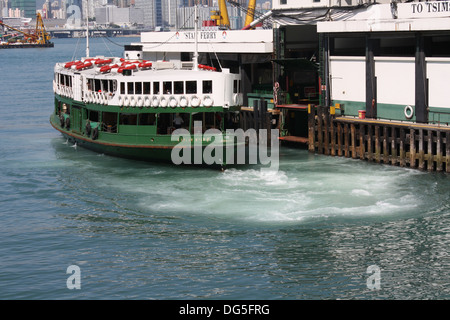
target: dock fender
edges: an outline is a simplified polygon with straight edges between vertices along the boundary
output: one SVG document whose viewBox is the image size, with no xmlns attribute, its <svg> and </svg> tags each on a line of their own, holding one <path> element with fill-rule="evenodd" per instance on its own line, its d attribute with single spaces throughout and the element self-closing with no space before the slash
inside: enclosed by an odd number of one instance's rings
<svg viewBox="0 0 450 320">
<path fill-rule="evenodd" d="M 412 106 L 408 105 L 407 105 L 404 110 L 404 112 L 405 118 L 409 120 L 413 118 L 414 114 L 414 110 Z"/>
</svg>

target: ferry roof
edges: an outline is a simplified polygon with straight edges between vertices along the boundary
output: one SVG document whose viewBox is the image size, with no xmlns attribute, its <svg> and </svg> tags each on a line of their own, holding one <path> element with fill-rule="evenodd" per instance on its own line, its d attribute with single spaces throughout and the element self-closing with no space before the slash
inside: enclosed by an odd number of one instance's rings
<svg viewBox="0 0 450 320">
<path fill-rule="evenodd" d="M 209 30 L 199 30 L 198 49 L 199 52 L 232 53 L 273 53 L 273 29 L 241 30 L 217 30 L 211 29 Z M 192 31 L 153 32 L 141 33 L 141 42 L 133 45 L 143 45 L 143 52 L 180 52 L 180 48 L 185 52 L 195 52 L 195 33 L 193 29 Z"/>
</svg>

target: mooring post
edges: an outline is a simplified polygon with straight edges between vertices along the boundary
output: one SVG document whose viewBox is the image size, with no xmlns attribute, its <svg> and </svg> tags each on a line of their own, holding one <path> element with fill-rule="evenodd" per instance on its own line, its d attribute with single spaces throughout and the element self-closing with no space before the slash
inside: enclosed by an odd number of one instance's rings
<svg viewBox="0 0 450 320">
<path fill-rule="evenodd" d="M 317 109 L 317 130 L 318 148 L 318 152 L 319 154 L 323 154 L 323 108 L 322 106 L 318 106 Z"/>
<path fill-rule="evenodd" d="M 309 130 L 308 135 L 308 150 L 311 152 L 315 152 L 315 109 L 313 105 L 309 103 L 308 108 L 308 126 Z"/>
<path fill-rule="evenodd" d="M 338 152 L 338 156 L 342 156 L 342 127 L 340 122 L 337 122 L 337 138 Z"/>
<path fill-rule="evenodd" d="M 349 157 L 349 127 L 347 123 L 345 123 L 344 126 L 344 151 L 345 157 Z"/>
<path fill-rule="evenodd" d="M 397 148 L 396 129 L 395 127 L 391 127 L 391 163 L 392 165 L 396 165 L 398 158 Z"/>
<path fill-rule="evenodd" d="M 329 155 L 330 154 L 329 149 L 329 107 L 324 107 L 323 110 L 324 129 L 324 137 L 323 135 L 324 141 L 324 153 L 325 155 Z"/>
<path fill-rule="evenodd" d="M 432 130 L 428 130 L 428 153 L 427 157 L 428 163 L 427 169 L 432 172 L 434 164 L 433 150 L 433 132 Z"/>
<path fill-rule="evenodd" d="M 380 128 L 379 126 L 375 126 L 375 158 L 377 163 L 380 163 L 381 161 L 381 155 L 380 138 Z"/>
<path fill-rule="evenodd" d="M 405 160 L 405 144 L 406 136 L 404 128 L 400 128 L 400 132 L 399 151 L 399 157 L 400 165 L 401 167 L 405 167 L 406 163 Z"/>
<path fill-rule="evenodd" d="M 443 170 L 443 164 L 442 145 L 441 133 L 440 131 L 436 131 L 436 171 L 440 171 L 439 172 Z"/>
<path fill-rule="evenodd" d="M 445 146 L 446 152 L 446 172 L 449 173 L 450 171 L 450 131 L 447 131 L 446 134 L 446 139 L 445 143 L 446 147 Z"/>
<path fill-rule="evenodd" d="M 424 140 L 423 129 L 419 129 L 419 140 L 418 144 L 419 150 L 419 161 L 418 167 L 419 169 L 423 170 L 425 166 L 424 159 Z"/>
<path fill-rule="evenodd" d="M 410 131 L 410 166 L 411 168 L 415 168 L 416 166 L 416 154 L 415 133 L 415 129 L 411 128 Z"/>
<path fill-rule="evenodd" d="M 351 133 L 351 142 L 352 158 L 356 159 L 356 129 L 354 124 L 352 123 L 350 127 Z"/>
<path fill-rule="evenodd" d="M 360 150 L 360 159 L 363 160 L 364 160 L 365 156 L 365 125 L 361 123 L 358 125 L 360 126 L 359 130 Z"/>
<path fill-rule="evenodd" d="M 389 163 L 389 159 L 388 140 L 388 128 L 389 127 L 385 126 L 383 128 L 383 163 Z"/>
</svg>

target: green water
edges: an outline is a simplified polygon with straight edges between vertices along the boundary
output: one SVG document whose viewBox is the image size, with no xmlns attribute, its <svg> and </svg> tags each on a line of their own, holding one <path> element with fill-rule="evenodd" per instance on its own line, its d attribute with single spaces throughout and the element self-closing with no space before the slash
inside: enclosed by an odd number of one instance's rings
<svg viewBox="0 0 450 320">
<path fill-rule="evenodd" d="M 0 299 L 342 299 L 448 299 L 450 295 L 449 227 L 450 223 L 450 181 L 448 175 L 373 164 L 357 160 L 313 155 L 304 150 L 284 148 L 280 149 L 280 169 L 276 172 L 266 172 L 257 167 L 226 170 L 190 169 L 117 159 L 74 147 L 51 128 L 48 120 L 53 108 L 52 80 L 54 62 L 71 60 L 77 44 L 77 39 L 57 39 L 53 49 L 0 50 L 0 81 Z M 81 289 L 68 290 L 66 269 L 71 265 L 78 265 L 81 271 Z M 91 53 L 108 55 L 110 50 L 118 56 L 122 49 L 108 42 L 109 50 L 101 39 L 91 39 Z M 379 288 L 369 287 L 367 268 L 374 265 L 380 268 Z M 122 38 L 113 41 L 124 43 L 136 41 Z"/>
</svg>

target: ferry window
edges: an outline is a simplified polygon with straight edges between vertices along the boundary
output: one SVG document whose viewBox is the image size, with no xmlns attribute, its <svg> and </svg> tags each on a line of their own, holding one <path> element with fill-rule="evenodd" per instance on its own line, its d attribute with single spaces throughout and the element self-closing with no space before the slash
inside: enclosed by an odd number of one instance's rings
<svg viewBox="0 0 450 320">
<path fill-rule="evenodd" d="M 234 80 L 233 85 L 233 93 L 238 93 L 238 80 Z"/>
<path fill-rule="evenodd" d="M 125 94 L 125 84 L 126 83 L 122 82 L 120 84 L 120 94 Z"/>
<path fill-rule="evenodd" d="M 99 113 L 98 111 L 88 110 L 88 120 L 89 120 L 93 122 L 98 122 L 99 120 Z"/>
<path fill-rule="evenodd" d="M 135 94 L 142 94 L 142 83 L 140 82 L 136 82 L 135 85 Z"/>
<path fill-rule="evenodd" d="M 102 91 L 104 92 L 108 92 L 110 91 L 109 86 L 109 80 L 101 80 L 102 84 Z"/>
<path fill-rule="evenodd" d="M 212 81 L 210 80 L 204 80 L 203 83 L 203 94 L 208 94 L 212 93 Z"/>
<path fill-rule="evenodd" d="M 175 81 L 174 84 L 174 93 L 177 94 L 184 94 L 184 86 L 183 81 Z"/>
<path fill-rule="evenodd" d="M 166 81 L 167 82 L 163 82 L 163 93 L 166 94 L 172 94 L 172 82 Z"/>
<path fill-rule="evenodd" d="M 186 93 L 189 94 L 196 94 L 197 92 L 197 81 L 186 81 Z"/>
<path fill-rule="evenodd" d="M 88 90 L 90 90 L 90 91 L 94 89 L 94 80 L 92 79 L 88 79 L 88 84 L 87 82 Z"/>
<path fill-rule="evenodd" d="M 121 113 L 119 117 L 119 121 L 120 125 L 136 125 L 137 123 L 137 114 L 127 114 Z"/>
<path fill-rule="evenodd" d="M 94 91 L 99 92 L 97 91 L 101 91 L 101 81 L 99 79 L 95 79 L 94 82 Z"/>
<path fill-rule="evenodd" d="M 153 85 L 153 94 L 160 94 L 160 83 L 158 82 L 154 82 Z"/>
<path fill-rule="evenodd" d="M 102 115 L 103 124 L 102 129 L 103 131 L 113 133 L 117 133 L 117 113 L 115 112 L 103 112 Z"/>
<path fill-rule="evenodd" d="M 143 85 L 143 93 L 146 94 L 150 94 L 150 82 L 144 82 Z"/>
<path fill-rule="evenodd" d="M 128 82 L 127 85 L 127 93 L 130 94 L 134 94 L 134 83 L 132 82 Z"/>
<path fill-rule="evenodd" d="M 117 86 L 117 81 L 115 80 L 110 80 L 110 87 L 109 85 L 111 92 L 116 92 Z"/>
<path fill-rule="evenodd" d="M 154 113 L 141 113 L 143 114 L 139 114 L 139 125 L 155 125 L 156 118 Z"/>
</svg>

